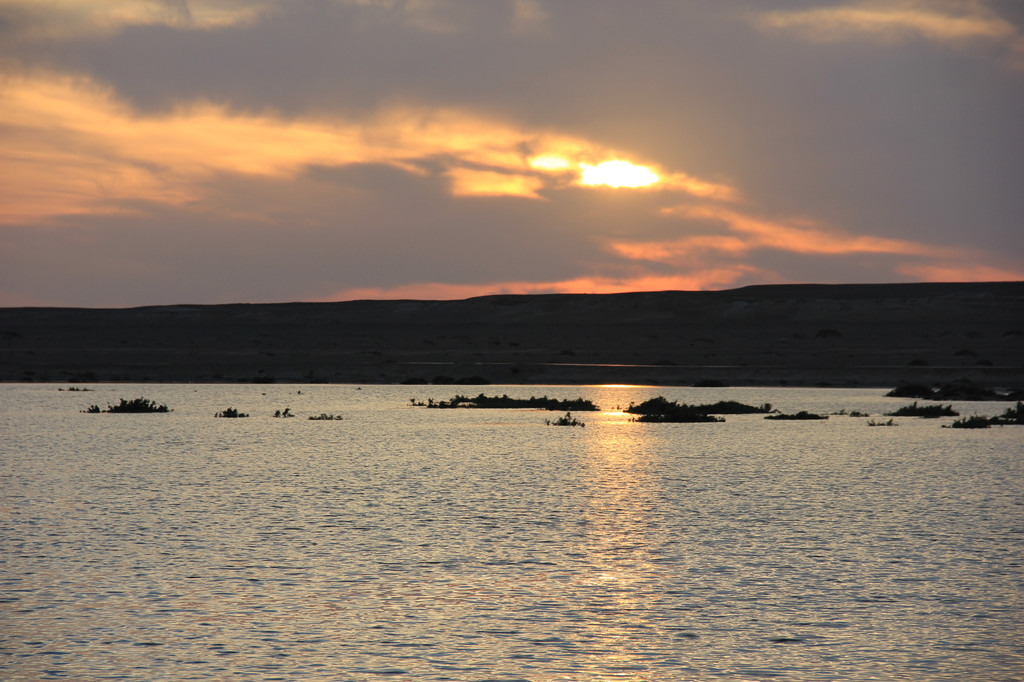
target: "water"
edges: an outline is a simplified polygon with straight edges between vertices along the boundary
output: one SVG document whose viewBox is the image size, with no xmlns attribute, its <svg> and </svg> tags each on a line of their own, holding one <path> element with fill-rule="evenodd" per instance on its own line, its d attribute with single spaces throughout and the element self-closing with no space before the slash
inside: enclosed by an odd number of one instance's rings
<svg viewBox="0 0 1024 682">
<path fill-rule="evenodd" d="M 869 427 L 861 417 L 835 416 L 824 422 L 767 422 L 759 415 L 729 416 L 720 424 L 635 424 L 613 408 L 657 395 L 689 402 L 771 402 L 785 412 L 857 410 L 877 416 L 910 401 L 882 397 L 882 390 L 486 387 L 488 395 L 590 397 L 606 411 L 582 414 L 585 429 L 546 426 L 558 414 L 523 410 L 431 410 L 409 406 L 410 397 L 444 399 L 476 387 L 100 385 L 91 392 L 60 392 L 57 385 L 4 385 L 0 387 L 0 524 L 4 558 L 0 575 L 0 677 L 7 680 L 70 679 L 591 680 L 1004 680 L 1024 677 L 1024 428 L 943 430 L 944 420 L 897 419 L 899 427 Z M 142 395 L 173 407 L 168 415 L 82 415 L 85 407 Z M 953 403 L 964 414 L 1001 414 L 1006 403 Z M 213 414 L 230 406 L 252 414 L 249 419 L 213 419 Z M 322 412 L 343 415 L 344 421 L 309 421 Z M 273 411 L 287 407 L 299 418 L 274 419 Z"/>
</svg>

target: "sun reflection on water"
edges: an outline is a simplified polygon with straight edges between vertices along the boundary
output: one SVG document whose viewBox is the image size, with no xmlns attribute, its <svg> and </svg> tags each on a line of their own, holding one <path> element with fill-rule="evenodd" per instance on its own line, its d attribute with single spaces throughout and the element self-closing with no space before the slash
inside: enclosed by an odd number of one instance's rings
<svg viewBox="0 0 1024 682">
<path fill-rule="evenodd" d="M 582 573 L 580 589 L 592 611 L 587 626 L 587 635 L 600 642 L 599 655 L 592 661 L 593 671 L 612 672 L 617 679 L 647 679 L 652 661 L 637 643 L 638 633 L 643 632 L 645 637 L 657 639 L 659 625 L 651 615 L 657 613 L 654 603 L 661 593 L 658 576 L 659 550 L 673 543 L 656 521 L 658 501 L 662 494 L 657 477 L 652 472 L 656 465 L 644 431 L 626 419 L 626 413 L 617 410 L 602 413 L 613 418 L 602 422 L 602 428 L 588 437 L 584 469 L 585 503 L 582 510 L 586 531 L 578 548 L 588 566 Z"/>
</svg>

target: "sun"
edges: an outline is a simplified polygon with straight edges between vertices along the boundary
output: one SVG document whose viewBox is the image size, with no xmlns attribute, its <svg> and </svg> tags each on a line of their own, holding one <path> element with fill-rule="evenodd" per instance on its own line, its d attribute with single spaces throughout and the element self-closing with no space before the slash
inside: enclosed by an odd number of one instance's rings
<svg viewBox="0 0 1024 682">
<path fill-rule="evenodd" d="M 648 167 L 637 165 L 621 160 L 609 160 L 596 165 L 580 164 L 582 170 L 580 182 L 584 185 L 594 186 L 601 185 L 618 188 L 622 187 L 631 188 L 647 187 L 654 184 L 660 180 L 660 176 Z"/>
</svg>

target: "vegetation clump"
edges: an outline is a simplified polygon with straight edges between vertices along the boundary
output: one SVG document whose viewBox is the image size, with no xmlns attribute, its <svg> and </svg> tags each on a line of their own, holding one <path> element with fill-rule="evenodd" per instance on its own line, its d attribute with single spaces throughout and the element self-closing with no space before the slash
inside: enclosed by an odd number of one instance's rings
<svg viewBox="0 0 1024 682">
<path fill-rule="evenodd" d="M 956 420 L 949 425 L 949 428 L 988 428 L 994 425 L 1002 426 L 1005 425 L 1024 425 L 1024 403 L 1018 401 L 1014 407 L 1007 408 L 1002 415 L 991 417 L 985 417 L 978 415 L 974 415 Z"/>
<path fill-rule="evenodd" d="M 464 395 L 458 394 L 448 401 L 435 401 L 430 399 L 425 403 L 412 399 L 412 405 L 443 409 L 456 408 L 476 408 L 505 409 L 524 408 L 541 409 L 553 411 L 595 411 L 599 409 L 591 400 L 580 398 L 573 400 L 561 400 L 544 396 L 525 399 L 511 398 L 506 394 L 502 396 L 488 396 L 481 393 L 475 397 L 468 397 Z"/>
<path fill-rule="evenodd" d="M 1002 415 L 990 418 L 990 422 L 995 425 L 1024 425 L 1024 402 L 1018 401 L 1014 407 L 1007 408 Z"/>
<path fill-rule="evenodd" d="M 746 414 L 771 413 L 774 407 L 769 403 L 764 403 L 759 406 L 749 405 L 735 401 L 725 401 L 723 400 L 713 404 L 694 406 L 697 409 L 704 411 L 709 414 L 721 415 L 726 414 Z"/>
<path fill-rule="evenodd" d="M 546 420 L 545 424 L 557 426 L 585 427 L 585 423 L 572 416 L 571 412 L 567 412 L 565 415 L 553 421 L 549 420 Z"/>
<path fill-rule="evenodd" d="M 232 407 L 230 407 L 225 410 L 218 412 L 214 415 L 217 418 L 247 418 L 250 416 L 249 414 L 240 412 L 236 409 Z"/>
<path fill-rule="evenodd" d="M 84 412 L 92 414 L 99 413 L 166 413 L 171 411 L 167 405 L 158 404 L 152 400 L 142 397 L 129 400 L 121 399 L 117 405 L 112 405 L 108 403 L 107 409 L 102 409 L 97 405 L 91 405 Z"/>
<path fill-rule="evenodd" d="M 707 411 L 704 406 L 693 406 L 675 401 L 669 401 L 661 396 L 644 401 L 638 405 L 632 403 L 624 411 L 628 413 L 638 415 L 633 421 L 645 423 L 689 423 L 722 422 L 723 418 L 714 416 Z"/>
<path fill-rule="evenodd" d="M 318 421 L 326 421 L 343 420 L 343 417 L 340 415 L 335 415 L 326 413 L 322 413 L 316 416 L 311 416 L 307 419 Z"/>
<path fill-rule="evenodd" d="M 958 428 L 971 429 L 990 428 L 992 422 L 989 418 L 978 415 L 974 415 L 954 420 L 947 428 Z"/>
<path fill-rule="evenodd" d="M 919 405 L 916 401 L 910 405 L 904 406 L 892 412 L 886 414 L 886 416 L 918 417 L 927 418 L 937 418 L 951 416 L 959 416 L 958 412 L 952 409 L 952 405 Z"/>
<path fill-rule="evenodd" d="M 804 410 L 791 414 L 781 413 L 766 415 L 764 419 L 777 420 L 826 420 L 830 417 L 826 415 L 811 413 L 805 410 Z"/>
</svg>

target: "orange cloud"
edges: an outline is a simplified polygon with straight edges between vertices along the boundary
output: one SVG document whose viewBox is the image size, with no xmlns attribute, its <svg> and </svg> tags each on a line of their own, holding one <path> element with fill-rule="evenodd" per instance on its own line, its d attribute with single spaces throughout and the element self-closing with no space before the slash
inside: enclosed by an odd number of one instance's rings
<svg viewBox="0 0 1024 682">
<path fill-rule="evenodd" d="M 677 239 L 660 241 L 634 243 L 626 242 L 614 242 L 609 245 L 610 250 L 628 259 L 653 262 L 676 263 L 693 260 L 701 254 L 709 252 L 719 252 L 740 255 L 750 250 L 750 243 L 738 237 L 727 235 L 695 235 Z"/>
<path fill-rule="evenodd" d="M 1001 47 L 1004 52 L 1004 63 L 1011 69 L 1024 69 L 1024 32 L 988 7 L 983 0 L 868 0 L 848 5 L 804 10 L 767 12 L 757 15 L 753 21 L 763 29 L 791 31 L 809 41 L 821 43 L 866 39 L 884 43 L 901 43 L 916 39 L 960 47 L 968 44 L 983 43 Z"/>
<path fill-rule="evenodd" d="M 610 251 L 631 261 L 662 263 L 680 267 L 698 267 L 715 254 L 739 258 L 756 249 L 771 249 L 809 255 L 881 254 L 910 257 L 918 261 L 897 266 L 895 271 L 919 281 L 1015 281 L 1024 279 L 1024 271 L 978 264 L 987 255 L 970 249 L 939 247 L 910 241 L 850 234 L 802 223 L 764 220 L 745 215 L 721 206 L 679 206 L 661 211 L 666 215 L 701 222 L 723 223 L 730 233 L 690 235 L 674 239 L 638 242 L 612 241 L 606 245 Z"/>
<path fill-rule="evenodd" d="M 945 249 L 915 242 L 870 236 L 852 235 L 840 231 L 777 221 L 771 221 L 755 218 L 721 206 L 690 206 L 684 205 L 661 210 L 663 214 L 694 221 L 723 223 L 733 235 L 688 236 L 678 239 L 641 243 L 618 242 L 611 244 L 611 248 L 626 257 L 663 262 L 673 262 L 697 250 L 711 250 L 737 254 L 754 249 L 767 248 L 803 254 L 834 255 L 853 253 L 877 253 L 940 257 L 963 253 L 962 249 Z"/>
<path fill-rule="evenodd" d="M 182 105 L 170 113 L 142 116 L 115 98 L 113 92 L 90 81 L 50 75 L 36 78 L 12 78 L 0 84 L 0 117 L 5 123 L 5 137 L 0 159 L 0 180 L 11 199 L 0 208 L 0 222 L 28 221 L 58 214 L 118 211 L 126 200 L 184 203 L 204 194 L 204 183 L 214 172 L 293 177 L 312 164 L 336 166 L 361 163 L 387 164 L 420 173 L 423 161 L 439 162 L 452 180 L 452 192 L 458 196 L 507 196 L 538 199 L 541 188 L 565 186 L 586 161 L 617 156 L 596 143 L 555 133 L 531 131 L 464 111 L 396 106 L 369 120 L 359 121 L 235 114 L 207 101 Z M 725 196 L 730 189 L 678 173 L 667 175 L 669 186 L 692 194 Z"/>
<path fill-rule="evenodd" d="M 982 265 L 961 265 L 945 263 L 941 264 L 906 264 L 897 268 L 899 272 L 923 281 L 940 282 L 977 282 L 1024 281 L 1024 270 L 1000 268 Z"/>
<path fill-rule="evenodd" d="M 858 36 L 874 38 L 887 41 L 901 41 L 914 36 L 941 42 L 980 40 L 999 41 L 1012 40 L 1017 34 L 1015 26 L 981 4 L 973 1 L 923 2 L 919 0 L 875 0 L 848 5 L 804 10 L 768 12 L 760 15 L 758 21 L 763 27 L 795 30 L 812 40 L 822 42 L 843 40 Z"/>
<path fill-rule="evenodd" d="M 453 179 L 452 193 L 456 196 L 514 196 L 526 198 L 539 198 L 538 192 L 543 186 L 543 181 L 538 177 L 508 174 L 491 171 L 486 171 L 464 168 L 454 168 L 447 173 Z"/>
<path fill-rule="evenodd" d="M 365 287 L 345 289 L 317 300 L 328 301 L 379 299 L 453 300 L 485 295 L 504 294 L 533 294 L 556 293 L 592 294 L 623 293 L 643 291 L 698 290 L 727 288 L 742 278 L 758 274 L 758 268 L 746 265 L 736 265 L 727 267 L 712 268 L 681 275 L 642 275 L 617 277 L 582 277 L 558 281 L 481 283 L 453 285 L 433 282 L 417 283 L 385 288 Z"/>
</svg>

